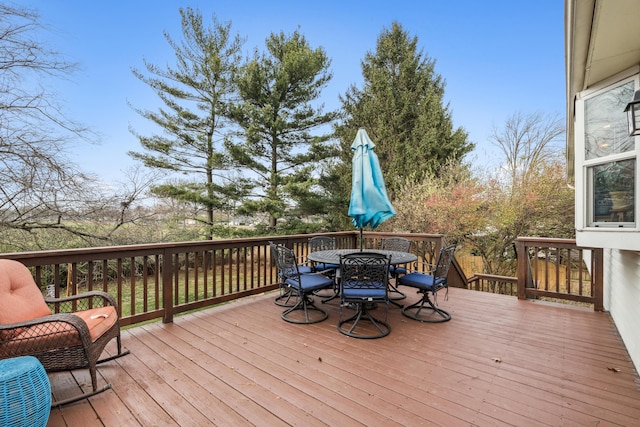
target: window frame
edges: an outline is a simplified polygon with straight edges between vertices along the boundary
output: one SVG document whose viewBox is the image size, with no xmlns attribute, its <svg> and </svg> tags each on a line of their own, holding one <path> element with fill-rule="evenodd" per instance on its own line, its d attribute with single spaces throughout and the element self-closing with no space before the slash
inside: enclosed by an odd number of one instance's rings
<svg viewBox="0 0 640 427">
<path fill-rule="evenodd" d="M 579 244 L 585 246 L 639 250 L 640 246 L 640 219 L 638 215 L 640 205 L 639 194 L 640 193 L 638 163 L 640 156 L 640 137 L 634 137 L 634 149 L 625 152 L 610 154 L 600 157 L 587 159 L 586 153 L 585 128 L 585 102 L 619 86 L 633 82 L 633 91 L 640 90 L 640 76 L 638 68 L 634 68 L 604 81 L 588 89 L 577 94 L 575 102 L 575 159 L 574 157 L 576 175 L 575 184 L 576 210 L 575 214 L 576 228 L 576 238 Z M 594 208 L 596 199 L 593 178 L 593 167 L 623 160 L 633 160 L 634 178 L 634 193 L 633 204 L 634 222 L 621 222 L 597 221 Z M 627 118 L 622 106 L 620 114 Z M 625 235 L 619 233 L 627 233 L 631 238 Z"/>
</svg>

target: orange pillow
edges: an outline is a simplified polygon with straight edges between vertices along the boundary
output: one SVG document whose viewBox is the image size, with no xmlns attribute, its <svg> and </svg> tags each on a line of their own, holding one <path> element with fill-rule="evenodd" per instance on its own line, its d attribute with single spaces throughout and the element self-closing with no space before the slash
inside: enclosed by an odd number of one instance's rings
<svg viewBox="0 0 640 427">
<path fill-rule="evenodd" d="M 6 324 L 17 323 L 46 316 L 51 314 L 50 309 L 46 303 L 41 291 L 35 282 L 29 270 L 22 263 L 12 260 L 0 259 L 0 324 Z"/>
</svg>

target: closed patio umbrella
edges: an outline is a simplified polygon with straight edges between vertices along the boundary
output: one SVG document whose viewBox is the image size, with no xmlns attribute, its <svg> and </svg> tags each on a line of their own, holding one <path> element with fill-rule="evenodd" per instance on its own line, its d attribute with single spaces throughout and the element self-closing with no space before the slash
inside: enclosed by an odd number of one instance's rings
<svg viewBox="0 0 640 427">
<path fill-rule="evenodd" d="M 377 156 L 374 150 L 375 145 L 371 140 L 364 129 L 360 127 L 351 148 L 354 152 L 352 163 L 352 188 L 348 215 L 353 218 L 353 225 L 360 229 L 360 250 L 363 245 L 362 232 L 363 228 L 368 225 L 372 228 L 376 228 L 381 223 L 395 215 L 394 209 L 389 201 L 384 180 Z"/>
</svg>

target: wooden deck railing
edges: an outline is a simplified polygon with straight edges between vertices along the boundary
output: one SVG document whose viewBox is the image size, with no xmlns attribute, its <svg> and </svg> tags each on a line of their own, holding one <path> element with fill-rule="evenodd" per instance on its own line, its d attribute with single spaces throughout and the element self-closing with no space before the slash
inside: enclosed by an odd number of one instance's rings
<svg viewBox="0 0 640 427">
<path fill-rule="evenodd" d="M 15 259 L 30 267 L 37 282 L 45 292 L 53 296 L 70 295 L 89 290 L 103 290 L 112 294 L 117 299 L 123 326 L 160 318 L 165 322 L 171 322 L 176 314 L 276 289 L 278 285 L 277 275 L 270 256 L 269 241 L 286 245 L 303 258 L 308 252 L 308 239 L 314 235 L 325 234 L 335 237 L 339 248 L 359 248 L 359 232 L 340 232 L 241 239 L 154 244 L 1 254 L 0 258 Z M 449 286 L 504 293 L 524 298 L 544 296 L 593 303 L 596 310 L 602 309 L 602 250 L 577 248 L 573 240 L 521 238 L 518 242 L 518 278 L 477 274 L 468 280 L 455 261 L 449 275 Z M 384 237 L 399 236 L 412 240 L 412 252 L 418 255 L 418 266 L 427 263 L 433 264 L 444 242 L 443 236 L 430 234 L 365 232 L 364 237 L 364 248 L 379 248 Z M 545 254 L 555 268 L 540 269 L 539 256 L 532 258 L 532 275 L 526 263 L 532 253 Z M 590 268 L 586 268 L 578 261 L 590 258 Z M 580 274 L 577 278 L 574 273 L 576 269 Z"/>
<path fill-rule="evenodd" d="M 517 264 L 517 277 L 512 277 L 477 273 L 467 280 L 466 287 L 469 289 L 517 296 L 519 299 L 536 298 L 545 298 L 554 300 L 579 302 L 593 305 L 594 310 L 603 311 L 603 249 L 578 247 L 575 240 L 566 239 L 519 237 L 516 242 Z"/>
<path fill-rule="evenodd" d="M 523 299 L 535 297 L 544 297 L 593 304 L 594 310 L 603 311 L 603 250 L 599 248 L 578 247 L 574 239 L 563 239 L 524 237 L 519 237 L 516 243 L 516 247 L 518 259 L 518 298 Z"/>
<path fill-rule="evenodd" d="M 286 245 L 302 257 L 308 253 L 308 240 L 311 234 L 256 238 L 138 245 L 1 254 L 0 258 L 16 259 L 31 268 L 36 281 L 44 291 L 52 296 L 70 295 L 89 290 L 103 290 L 112 294 L 117 300 L 123 326 L 160 318 L 165 322 L 171 322 L 176 314 L 191 310 L 222 303 L 246 296 L 278 288 L 277 276 L 270 257 L 269 241 Z M 429 261 L 442 245 L 442 235 L 411 234 L 406 236 L 414 241 L 415 250 L 421 259 Z M 359 232 L 343 232 L 339 233 L 324 233 L 335 237 L 339 248 L 359 248 Z M 374 248 L 388 233 L 365 233 L 365 247 Z"/>
<path fill-rule="evenodd" d="M 467 288 L 472 290 L 516 296 L 517 294 L 517 288 L 518 278 L 516 277 L 505 276 L 477 273 L 476 273 L 471 277 L 469 278 Z"/>
</svg>

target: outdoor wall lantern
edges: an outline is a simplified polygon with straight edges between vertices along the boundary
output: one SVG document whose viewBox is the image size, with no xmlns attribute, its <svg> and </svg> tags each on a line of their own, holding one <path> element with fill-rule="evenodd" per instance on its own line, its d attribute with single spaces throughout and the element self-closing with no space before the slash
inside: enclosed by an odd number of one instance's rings
<svg viewBox="0 0 640 427">
<path fill-rule="evenodd" d="M 640 90 L 635 92 L 633 100 L 627 105 L 624 111 L 627 113 L 628 126 L 629 130 L 629 136 L 635 136 L 640 135 Z"/>
</svg>

